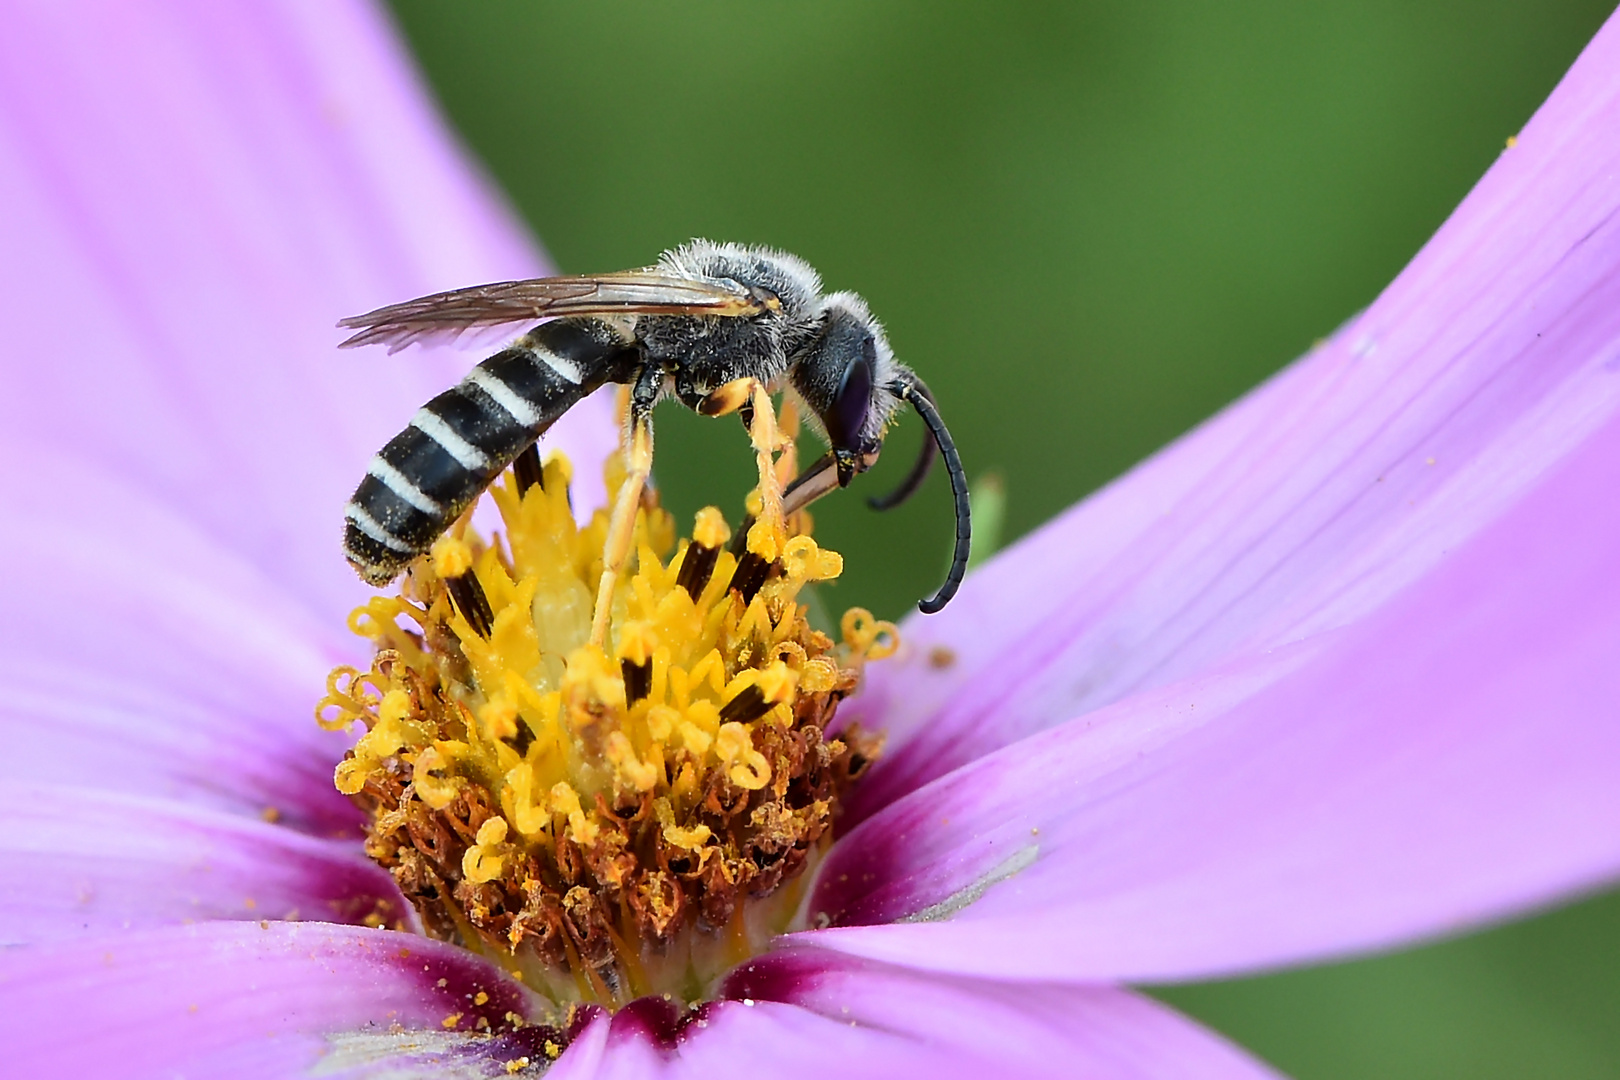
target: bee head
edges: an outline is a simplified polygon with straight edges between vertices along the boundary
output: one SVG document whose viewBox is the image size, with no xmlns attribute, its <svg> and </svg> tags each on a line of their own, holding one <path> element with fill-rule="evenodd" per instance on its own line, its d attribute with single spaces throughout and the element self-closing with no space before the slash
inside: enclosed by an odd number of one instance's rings
<svg viewBox="0 0 1620 1080">
<path fill-rule="evenodd" d="M 851 293 L 835 293 L 825 298 L 817 331 L 801 348 L 793 366 L 792 385 L 808 408 L 810 422 L 826 438 L 836 463 L 839 486 L 847 486 L 853 476 L 873 466 L 881 450 L 883 435 L 901 399 L 894 384 L 911 373 L 895 360 L 881 326 L 861 298 Z"/>
<path fill-rule="evenodd" d="M 867 500 L 874 509 L 887 509 L 902 503 L 922 485 L 937 454 L 943 454 L 950 477 L 956 516 L 956 536 L 952 563 L 944 586 L 918 607 L 928 614 L 939 610 L 953 596 L 965 572 L 971 534 L 967 484 L 959 456 L 926 386 L 910 369 L 895 359 L 881 326 L 861 298 L 850 292 L 826 296 L 817 329 L 794 356 L 792 386 L 808 408 L 810 422 L 826 437 L 830 454 L 804 472 L 783 494 L 785 509 L 799 509 L 832 487 L 833 473 L 840 488 L 876 463 L 887 428 L 901 403 L 911 403 L 930 431 L 907 478 L 890 495 Z"/>
</svg>

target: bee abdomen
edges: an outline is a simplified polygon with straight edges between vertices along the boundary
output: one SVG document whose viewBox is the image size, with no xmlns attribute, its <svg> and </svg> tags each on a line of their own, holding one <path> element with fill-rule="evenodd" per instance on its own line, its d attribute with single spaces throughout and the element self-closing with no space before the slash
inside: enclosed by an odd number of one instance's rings
<svg viewBox="0 0 1620 1080">
<path fill-rule="evenodd" d="M 409 425 L 376 455 L 346 509 L 345 553 L 364 579 L 375 585 L 385 584 L 399 574 L 411 560 L 424 553 L 514 458 L 580 399 L 600 384 L 607 345 L 576 327 L 555 323 L 545 325 L 516 344 L 476 366 L 461 383 L 426 403 Z"/>
</svg>

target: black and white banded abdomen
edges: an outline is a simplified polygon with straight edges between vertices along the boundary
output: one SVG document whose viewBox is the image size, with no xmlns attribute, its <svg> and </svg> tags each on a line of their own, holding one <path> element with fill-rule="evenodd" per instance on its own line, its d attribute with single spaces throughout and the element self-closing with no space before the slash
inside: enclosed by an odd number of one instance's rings
<svg viewBox="0 0 1620 1080">
<path fill-rule="evenodd" d="M 423 554 L 513 460 L 571 407 L 601 384 L 612 371 L 614 356 L 628 346 L 613 330 L 595 321 L 561 320 L 540 326 L 512 346 L 478 364 L 458 385 L 430 400 L 405 429 L 376 455 L 346 508 L 345 553 L 365 581 L 380 586 L 396 578 L 413 559 Z"/>
</svg>

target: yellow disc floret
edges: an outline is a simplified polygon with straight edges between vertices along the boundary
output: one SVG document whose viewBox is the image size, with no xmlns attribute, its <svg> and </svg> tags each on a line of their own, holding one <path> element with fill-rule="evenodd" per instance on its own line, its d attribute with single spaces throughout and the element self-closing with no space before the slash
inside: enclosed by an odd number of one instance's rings
<svg viewBox="0 0 1620 1080">
<path fill-rule="evenodd" d="M 490 543 L 462 522 L 409 570 L 398 596 L 373 598 L 352 614 L 350 627 L 376 645 L 371 669 L 334 671 L 316 717 L 331 729 L 358 722 L 366 729 L 335 774 L 336 785 L 369 812 L 368 853 L 393 873 L 430 932 L 488 954 L 558 1001 L 594 1000 L 613 1005 L 650 992 L 701 998 L 712 979 L 785 928 L 799 898 L 794 882 L 826 845 L 840 792 L 878 751 L 877 741 L 855 730 L 826 734 L 837 703 L 857 686 L 862 664 L 895 648 L 895 628 L 858 610 L 845 615 L 839 641 L 811 627 L 801 592 L 840 575 L 842 560 L 807 536 L 808 515 L 754 521 L 737 538 L 714 507 L 699 512 L 690 539 L 676 542 L 672 518 L 647 498 L 635 518 L 633 563 L 617 581 L 606 643 L 589 640 L 608 522 L 602 510 L 577 526 L 568 501 L 569 464 L 555 455 L 526 492 L 510 474 L 491 491 L 505 529 Z M 624 476 L 616 461 L 607 469 L 610 492 Z"/>
</svg>

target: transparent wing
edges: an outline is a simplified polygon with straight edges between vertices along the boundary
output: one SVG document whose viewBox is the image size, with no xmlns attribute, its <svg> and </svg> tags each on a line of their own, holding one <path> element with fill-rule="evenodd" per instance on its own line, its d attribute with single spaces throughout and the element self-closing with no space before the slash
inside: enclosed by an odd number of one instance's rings
<svg viewBox="0 0 1620 1080">
<path fill-rule="evenodd" d="M 650 269 L 605 275 L 546 278 L 488 284 L 429 295 L 340 320 L 338 327 L 357 331 L 339 345 L 344 348 L 386 343 L 391 353 L 411 344 L 453 340 L 470 331 L 565 316 L 639 313 L 744 316 L 779 307 L 777 297 L 724 279 L 693 279 Z"/>
</svg>

